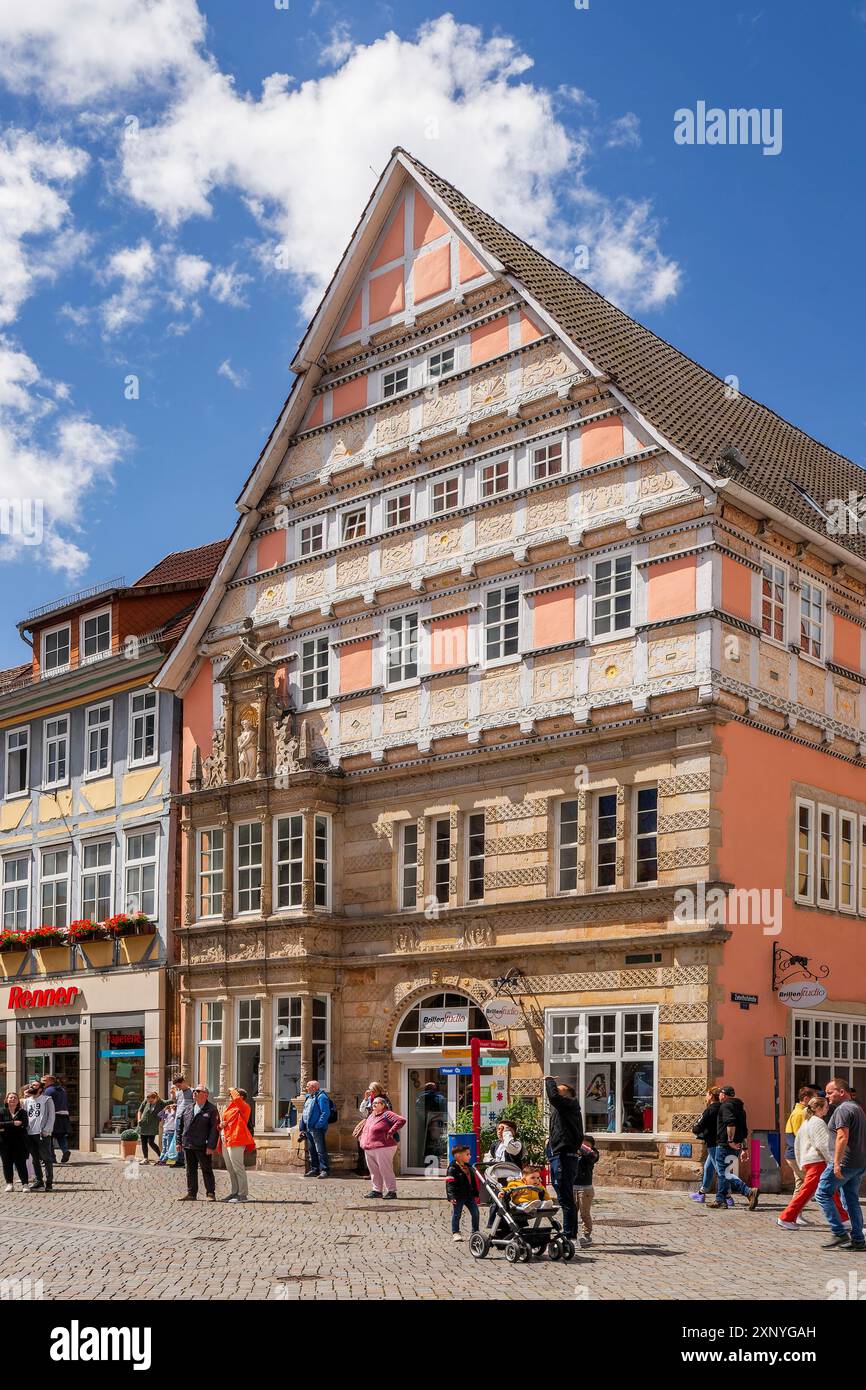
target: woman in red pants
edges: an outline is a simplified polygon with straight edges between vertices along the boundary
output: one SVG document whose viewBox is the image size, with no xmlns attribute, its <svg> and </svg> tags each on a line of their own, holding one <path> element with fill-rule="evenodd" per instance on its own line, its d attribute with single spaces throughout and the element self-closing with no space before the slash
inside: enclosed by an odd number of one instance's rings
<svg viewBox="0 0 866 1390">
<path fill-rule="evenodd" d="M 808 1115 L 797 1133 L 795 1143 L 795 1159 L 804 1174 L 803 1185 L 794 1196 L 779 1218 L 777 1224 L 786 1229 L 796 1229 L 800 1212 L 814 1196 L 822 1174 L 827 1166 L 832 1162 L 829 1135 L 826 1118 L 829 1108 L 828 1102 L 822 1096 L 815 1096 L 807 1104 Z M 847 1223 L 848 1215 L 837 1192 L 834 1197 L 835 1204 L 843 1222 Z"/>
</svg>

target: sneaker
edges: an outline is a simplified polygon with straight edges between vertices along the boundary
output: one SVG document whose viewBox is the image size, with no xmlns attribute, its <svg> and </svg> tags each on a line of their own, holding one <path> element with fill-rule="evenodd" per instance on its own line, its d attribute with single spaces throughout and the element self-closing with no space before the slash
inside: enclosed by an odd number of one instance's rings
<svg viewBox="0 0 866 1390">
<path fill-rule="evenodd" d="M 726 1210 L 729 1206 L 733 1206 L 733 1200 L 729 1199 L 726 1201 L 717 1201 L 707 1204 L 710 1209 L 717 1209 Z"/>
<path fill-rule="evenodd" d="M 5 1185 L 5 1193 L 9 1193 L 13 1191 L 13 1183 L 9 1183 Z"/>
<path fill-rule="evenodd" d="M 239 1200 L 238 1194 L 231 1194 L 221 1199 L 224 1202 L 235 1202 Z"/>
<path fill-rule="evenodd" d="M 760 1193 L 759 1188 L 755 1187 L 749 1190 L 748 1197 L 748 1209 L 753 1212 L 757 1207 L 759 1201 Z"/>
<path fill-rule="evenodd" d="M 706 1193 L 701 1191 L 690 1194 L 691 1201 L 692 1200 L 699 1203 L 705 1203 L 706 1199 Z"/>
<path fill-rule="evenodd" d="M 45 1187 L 44 1183 L 40 1182 L 35 1183 L 31 1184 L 28 1190 L 31 1192 L 40 1191 L 44 1191 Z"/>
<path fill-rule="evenodd" d="M 385 1192 L 383 1195 L 383 1200 L 396 1200 L 397 1196 L 396 1190 L 395 1192 Z"/>
<path fill-rule="evenodd" d="M 149 1166 L 152 1160 L 147 1159 L 143 1159 L 139 1161 L 139 1166 Z"/>
<path fill-rule="evenodd" d="M 70 1161 L 71 1155 L 68 1151 L 62 1154 L 60 1161 L 60 1165 L 64 1165 Z"/>
<path fill-rule="evenodd" d="M 376 1190 L 372 1190 L 365 1195 L 366 1199 L 376 1198 L 380 1198 L 382 1194 Z"/>
<path fill-rule="evenodd" d="M 239 1195 L 236 1199 L 239 1203 L 245 1203 L 248 1201 L 248 1197 Z"/>
<path fill-rule="evenodd" d="M 839 1235 L 834 1235 L 830 1241 L 822 1245 L 822 1249 L 832 1250 L 849 1249 L 851 1244 L 848 1236 L 844 1234 Z"/>
<path fill-rule="evenodd" d="M 53 1184 L 46 1184 L 44 1190 L 46 1193 L 53 1192 Z"/>
<path fill-rule="evenodd" d="M 327 1170 L 321 1170 L 318 1174 L 319 1179 L 326 1179 L 330 1177 L 330 1172 Z"/>
<path fill-rule="evenodd" d="M 460 1243 L 464 1241 L 464 1237 L 458 1233 L 454 1233 L 452 1236 L 452 1241 L 455 1243 Z"/>
<path fill-rule="evenodd" d="M 855 1241 L 853 1239 L 848 1246 L 849 1251 L 861 1252 L 866 1251 L 866 1240 Z"/>
<path fill-rule="evenodd" d="M 578 1241 L 581 1248 L 589 1248 L 592 1244 L 592 1237 L 586 1234 L 579 1236 Z"/>
<path fill-rule="evenodd" d="M 306 1178 L 315 1177 L 319 1176 L 319 1169 L 310 1169 L 305 1171 L 303 1176 Z"/>
<path fill-rule="evenodd" d="M 794 1222 L 789 1221 L 785 1221 L 778 1217 L 777 1221 L 777 1225 L 783 1229 L 796 1230 L 800 1223 L 799 1220 Z"/>
</svg>

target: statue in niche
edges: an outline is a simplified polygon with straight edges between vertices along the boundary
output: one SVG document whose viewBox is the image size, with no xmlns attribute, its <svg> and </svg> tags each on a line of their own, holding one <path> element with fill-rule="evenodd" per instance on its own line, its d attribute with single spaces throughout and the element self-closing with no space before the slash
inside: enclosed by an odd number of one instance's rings
<svg viewBox="0 0 866 1390">
<path fill-rule="evenodd" d="M 204 788 L 212 788 L 225 785 L 227 778 L 224 717 L 220 719 L 220 723 L 214 731 L 211 752 L 204 760 L 202 771 L 202 784 Z"/>
<path fill-rule="evenodd" d="M 245 710 L 241 717 L 239 733 L 237 739 L 237 756 L 238 780 L 253 780 L 256 776 L 257 752 L 257 729 L 254 715 L 251 710 Z"/>
</svg>

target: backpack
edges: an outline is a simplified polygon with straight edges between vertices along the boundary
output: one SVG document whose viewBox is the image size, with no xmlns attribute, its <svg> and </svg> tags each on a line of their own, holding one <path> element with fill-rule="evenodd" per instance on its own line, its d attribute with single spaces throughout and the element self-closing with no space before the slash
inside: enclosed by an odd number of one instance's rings
<svg viewBox="0 0 866 1390">
<path fill-rule="evenodd" d="M 338 1119 L 338 1110 L 333 1100 L 328 1095 L 329 1109 L 329 1113 L 328 1124 L 330 1125 L 336 1123 Z"/>
</svg>

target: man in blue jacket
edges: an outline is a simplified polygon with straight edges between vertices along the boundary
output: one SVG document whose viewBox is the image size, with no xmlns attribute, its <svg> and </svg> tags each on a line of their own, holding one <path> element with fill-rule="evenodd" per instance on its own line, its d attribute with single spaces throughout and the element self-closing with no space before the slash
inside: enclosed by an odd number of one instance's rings
<svg viewBox="0 0 866 1390">
<path fill-rule="evenodd" d="M 311 1080 L 305 1085 L 306 1097 L 299 1126 L 299 1133 L 303 1135 L 306 1143 L 307 1161 L 306 1177 L 328 1178 L 330 1174 L 326 1137 L 327 1128 L 331 1118 L 331 1103 L 327 1092 L 321 1088 L 318 1081 Z"/>
</svg>

